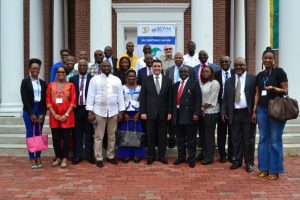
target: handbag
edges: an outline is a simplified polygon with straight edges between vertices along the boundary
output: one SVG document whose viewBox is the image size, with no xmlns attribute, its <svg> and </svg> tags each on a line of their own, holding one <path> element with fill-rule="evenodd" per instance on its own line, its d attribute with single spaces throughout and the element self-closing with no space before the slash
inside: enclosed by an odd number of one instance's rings
<svg viewBox="0 0 300 200">
<path fill-rule="evenodd" d="M 297 100 L 293 99 L 288 96 L 285 96 L 281 97 L 277 97 L 274 99 L 269 100 L 268 107 L 268 115 L 277 120 L 283 121 L 297 118 L 299 113 L 299 109 Z"/>
<path fill-rule="evenodd" d="M 137 132 L 136 129 L 136 121 L 135 123 L 135 127 L 134 131 L 129 131 L 128 128 L 128 121 L 127 124 L 127 130 L 125 131 L 121 131 L 119 130 L 115 133 L 117 133 L 117 136 L 118 146 L 123 147 L 141 147 L 142 142 L 142 135 L 144 135 L 144 133 L 142 132 Z"/>
<path fill-rule="evenodd" d="M 40 122 L 39 125 L 39 131 L 40 135 L 36 136 L 35 133 L 35 124 L 33 127 L 33 136 L 28 138 L 26 138 L 26 142 L 28 151 L 32 153 L 48 149 L 48 135 L 46 134 L 42 134 Z"/>
</svg>

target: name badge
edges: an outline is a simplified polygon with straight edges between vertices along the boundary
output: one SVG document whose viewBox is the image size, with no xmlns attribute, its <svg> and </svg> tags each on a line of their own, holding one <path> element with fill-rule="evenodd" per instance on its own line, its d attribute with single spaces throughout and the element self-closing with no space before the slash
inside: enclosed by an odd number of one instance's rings
<svg viewBox="0 0 300 200">
<path fill-rule="evenodd" d="M 262 90 L 261 95 L 262 96 L 266 96 L 267 95 L 267 91 L 266 90 Z"/>
<path fill-rule="evenodd" d="M 64 103 L 63 102 L 62 98 L 57 98 L 56 101 L 57 105 L 58 104 Z"/>
</svg>

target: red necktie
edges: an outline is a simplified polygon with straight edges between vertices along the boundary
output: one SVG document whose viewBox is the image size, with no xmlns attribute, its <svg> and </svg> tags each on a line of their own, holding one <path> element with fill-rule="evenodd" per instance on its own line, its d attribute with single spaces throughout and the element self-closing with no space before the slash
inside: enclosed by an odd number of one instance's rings
<svg viewBox="0 0 300 200">
<path fill-rule="evenodd" d="M 80 93 L 79 104 L 82 105 L 83 105 L 83 96 L 84 82 L 84 78 L 86 77 L 82 76 L 81 78 L 80 89 Z"/>
<path fill-rule="evenodd" d="M 184 85 L 184 80 L 183 80 L 180 86 L 178 91 L 176 100 L 178 100 L 176 102 L 178 107 L 180 104 L 180 99 L 183 91 Z"/>
</svg>

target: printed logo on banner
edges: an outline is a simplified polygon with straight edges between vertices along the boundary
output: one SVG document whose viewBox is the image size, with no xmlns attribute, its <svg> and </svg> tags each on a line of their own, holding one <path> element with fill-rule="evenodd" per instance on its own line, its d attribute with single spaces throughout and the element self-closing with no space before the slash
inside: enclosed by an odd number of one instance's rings
<svg viewBox="0 0 300 200">
<path fill-rule="evenodd" d="M 144 56 L 143 50 L 143 46 L 147 44 L 151 45 L 152 51 L 152 55 L 157 58 L 159 59 L 163 59 L 164 57 L 163 49 L 166 44 L 168 44 L 172 46 L 173 50 L 173 52 L 176 52 L 175 46 L 176 42 L 176 26 L 173 24 L 140 24 L 138 25 L 137 34 L 137 52 L 140 57 Z"/>
</svg>

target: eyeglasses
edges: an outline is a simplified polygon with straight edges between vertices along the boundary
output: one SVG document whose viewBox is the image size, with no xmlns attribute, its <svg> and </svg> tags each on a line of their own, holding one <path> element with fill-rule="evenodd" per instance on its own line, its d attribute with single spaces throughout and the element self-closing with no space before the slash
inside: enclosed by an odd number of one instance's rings
<svg viewBox="0 0 300 200">
<path fill-rule="evenodd" d="M 238 67 L 239 66 L 244 66 L 246 64 L 237 64 L 233 65 Z"/>
<path fill-rule="evenodd" d="M 62 57 L 68 57 L 70 55 L 68 54 L 61 54 Z"/>
<path fill-rule="evenodd" d="M 55 73 L 60 74 L 65 74 L 67 72 L 63 71 L 58 71 Z"/>
<path fill-rule="evenodd" d="M 171 48 L 166 48 L 163 50 L 167 51 L 171 51 L 173 49 Z"/>
</svg>

